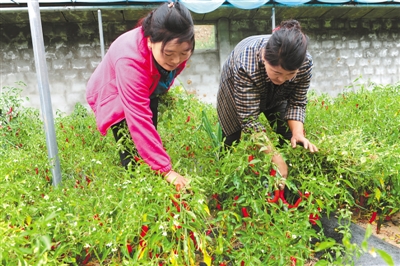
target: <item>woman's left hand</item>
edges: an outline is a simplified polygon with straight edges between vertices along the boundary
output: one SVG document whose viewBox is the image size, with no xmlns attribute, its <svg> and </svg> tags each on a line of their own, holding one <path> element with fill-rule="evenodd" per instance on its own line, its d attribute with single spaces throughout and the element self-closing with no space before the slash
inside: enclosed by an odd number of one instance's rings
<svg viewBox="0 0 400 266">
<path fill-rule="evenodd" d="M 318 152 L 318 148 L 313 144 L 306 138 L 303 136 L 295 136 L 293 135 L 291 139 L 291 142 L 292 148 L 296 148 L 297 144 L 298 143 L 302 143 L 303 147 L 306 149 L 310 150 L 310 152 L 315 153 L 313 152 Z"/>
<path fill-rule="evenodd" d="M 188 183 L 188 179 L 187 179 L 178 173 L 172 170 L 166 174 L 165 177 L 166 181 L 175 185 L 175 186 L 178 192 L 179 191 L 184 188 Z"/>
</svg>

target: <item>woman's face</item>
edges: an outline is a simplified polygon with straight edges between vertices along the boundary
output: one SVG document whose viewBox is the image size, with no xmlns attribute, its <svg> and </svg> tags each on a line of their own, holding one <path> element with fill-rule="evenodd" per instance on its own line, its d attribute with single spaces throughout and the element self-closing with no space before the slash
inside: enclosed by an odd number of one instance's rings
<svg viewBox="0 0 400 266">
<path fill-rule="evenodd" d="M 275 85 L 280 85 L 287 81 L 293 79 L 296 75 L 298 71 L 299 70 L 295 70 L 289 71 L 284 69 L 280 66 L 273 66 L 268 63 L 264 58 L 263 62 L 265 66 L 267 75 Z"/>
<path fill-rule="evenodd" d="M 154 57 L 158 64 L 166 70 L 169 71 L 176 69 L 179 65 L 190 57 L 192 53 L 192 46 L 188 42 L 178 43 L 176 39 L 170 41 L 166 43 L 162 51 L 162 42 L 152 43 L 148 38 L 148 45 L 152 52 Z"/>
</svg>

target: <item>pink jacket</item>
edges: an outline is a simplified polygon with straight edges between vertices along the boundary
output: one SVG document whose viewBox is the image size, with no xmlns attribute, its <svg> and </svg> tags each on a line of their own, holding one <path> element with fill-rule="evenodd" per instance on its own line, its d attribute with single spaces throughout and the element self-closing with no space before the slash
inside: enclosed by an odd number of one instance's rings
<svg viewBox="0 0 400 266">
<path fill-rule="evenodd" d="M 102 135 L 106 135 L 108 129 L 125 118 L 131 135 L 140 156 L 153 170 L 157 170 L 161 172 L 168 172 L 171 168 L 171 162 L 170 158 L 164 149 L 161 139 L 152 122 L 152 113 L 150 107 L 150 96 L 155 89 L 160 79 L 160 75 L 154 62 L 152 54 L 148 46 L 147 39 L 144 35 L 141 26 L 125 33 L 120 36 L 112 43 L 102 61 L 98 66 L 88 81 L 86 95 L 87 101 L 95 113 L 97 126 Z M 177 76 L 184 68 L 187 62 L 183 62 L 178 68 L 176 74 Z"/>
</svg>

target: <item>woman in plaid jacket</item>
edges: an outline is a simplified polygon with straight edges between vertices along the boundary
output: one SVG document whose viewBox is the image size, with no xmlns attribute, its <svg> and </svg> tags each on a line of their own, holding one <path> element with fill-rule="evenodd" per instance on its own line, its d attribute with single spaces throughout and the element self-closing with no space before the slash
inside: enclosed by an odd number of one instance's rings
<svg viewBox="0 0 400 266">
<path fill-rule="evenodd" d="M 317 152 L 318 148 L 305 137 L 303 124 L 305 119 L 305 112 L 307 101 L 307 93 L 312 75 L 313 62 L 311 56 L 307 53 L 308 37 L 302 32 L 299 22 L 295 20 L 289 20 L 283 22 L 271 35 L 251 36 L 241 41 L 231 53 L 223 66 L 217 100 L 217 107 L 218 117 L 227 146 L 231 146 L 235 142 L 239 142 L 242 132 L 252 134 L 258 138 L 264 138 L 266 147 L 265 152 L 269 153 L 274 151 L 274 148 L 266 135 L 264 126 L 257 120 L 262 112 L 268 120 L 271 126 L 281 137 L 281 144 L 285 143 L 284 139 L 289 140 L 294 149 L 298 143 L 312 152 Z M 271 160 L 276 165 L 282 177 L 287 178 L 288 168 L 280 153 L 275 152 Z"/>
</svg>

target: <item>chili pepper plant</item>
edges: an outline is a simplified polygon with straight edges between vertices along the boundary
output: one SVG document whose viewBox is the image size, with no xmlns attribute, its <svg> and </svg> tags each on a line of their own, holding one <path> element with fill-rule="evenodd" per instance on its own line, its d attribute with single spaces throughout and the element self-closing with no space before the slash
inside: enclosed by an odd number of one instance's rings
<svg viewBox="0 0 400 266">
<path fill-rule="evenodd" d="M 54 121 L 61 169 L 62 183 L 56 187 L 52 186 L 51 164 L 48 158 L 42 119 L 39 111 L 25 106 L 21 95 L 24 84 L 2 88 L 0 102 L 0 194 L 0 262 L 6 265 L 122 265 L 303 265 L 315 260 L 320 265 L 337 264 L 353 264 L 355 257 L 369 250 L 365 243 L 361 247 L 351 243 L 350 220 L 353 213 L 362 209 L 365 215 L 376 215 L 377 222 L 399 211 L 400 190 L 399 171 L 400 167 L 399 118 L 400 85 L 361 84 L 359 88 L 346 88 L 344 92 L 335 98 L 311 93 L 307 110 L 306 135 L 321 150 L 313 155 L 300 147 L 293 149 L 288 145 L 276 148 L 287 160 L 290 169 L 284 192 L 278 192 L 278 184 L 283 181 L 269 155 L 256 145 L 266 140 L 244 135 L 241 142 L 230 149 L 224 148 L 215 108 L 199 101 L 181 87 L 176 87 L 160 99 L 158 130 L 173 163 L 173 169 L 190 179 L 188 188 L 178 192 L 137 157 L 134 164 L 126 169 L 120 165 L 117 145 L 111 133 L 103 137 L 97 130 L 93 114 L 83 104 L 77 104 L 73 112 L 68 114 L 57 111 Z M 336 241 L 324 235 L 319 217 L 335 213 L 342 222 L 338 230 L 343 236 L 343 241 Z M 278 138 L 269 127 L 268 134 L 272 143 L 277 144 Z M 389 265 L 393 263 L 385 251 L 378 251 Z"/>
</svg>

